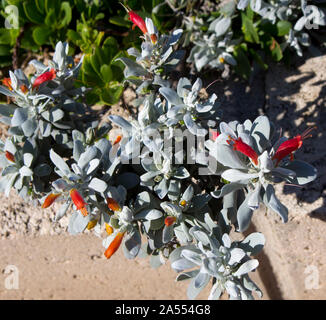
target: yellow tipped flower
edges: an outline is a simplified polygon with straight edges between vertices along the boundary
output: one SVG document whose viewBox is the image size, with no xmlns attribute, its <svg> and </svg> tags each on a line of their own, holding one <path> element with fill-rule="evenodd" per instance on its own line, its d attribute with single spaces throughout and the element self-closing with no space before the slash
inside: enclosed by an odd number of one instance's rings
<svg viewBox="0 0 326 320">
<path fill-rule="evenodd" d="M 117 201 L 116 202 L 113 198 L 109 198 L 108 196 L 107 200 L 106 198 L 107 204 L 110 210 L 115 212 L 116 211 L 121 211 L 121 208 Z"/>
<path fill-rule="evenodd" d="M 108 235 L 111 235 L 114 231 L 115 230 L 111 227 L 113 226 L 111 226 L 107 223 L 105 223 L 105 228 Z"/>
<path fill-rule="evenodd" d="M 187 203 L 186 200 L 181 200 L 180 203 L 181 206 L 184 207 L 185 207 Z"/>
<path fill-rule="evenodd" d="M 222 57 L 220 57 L 219 60 L 220 63 L 224 64 L 225 63 L 225 59 Z"/>
<path fill-rule="evenodd" d="M 47 208 L 52 205 L 52 203 L 62 194 L 54 194 L 52 193 L 48 195 L 44 201 L 43 206 L 42 204 L 42 208 Z"/>
<path fill-rule="evenodd" d="M 89 230 L 93 229 L 96 225 L 98 221 L 99 220 L 92 220 L 88 222 L 87 229 Z"/>
<path fill-rule="evenodd" d="M 72 200 L 76 206 L 79 211 L 81 212 L 83 216 L 87 216 L 88 214 L 86 207 L 86 204 L 84 200 L 78 191 L 74 188 L 70 190 L 70 196 Z"/>
</svg>

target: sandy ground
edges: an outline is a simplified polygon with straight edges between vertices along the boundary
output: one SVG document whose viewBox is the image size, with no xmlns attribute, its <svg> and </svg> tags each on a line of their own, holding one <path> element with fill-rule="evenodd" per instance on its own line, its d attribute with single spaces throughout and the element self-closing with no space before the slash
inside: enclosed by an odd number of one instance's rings
<svg viewBox="0 0 326 320">
<path fill-rule="evenodd" d="M 209 88 L 209 93 L 216 92 L 221 100 L 225 120 L 237 120 L 253 119 L 261 113 L 265 113 L 290 136 L 302 133 L 308 126 L 317 125 L 318 129 L 314 132 L 314 138 L 307 140 L 297 154 L 298 158 L 309 161 L 318 168 L 319 178 L 308 186 L 300 189 L 281 185 L 277 191 L 284 203 L 288 206 L 290 213 L 290 222 L 286 225 L 281 224 L 274 214 L 265 214 L 264 210 L 255 214 L 255 227 L 260 231 L 266 232 L 267 242 L 266 249 L 260 257 L 260 267 L 253 277 L 262 288 L 265 294 L 265 299 L 302 298 L 326 298 L 326 277 L 325 244 L 324 235 L 326 231 L 325 193 L 326 177 L 325 161 L 326 151 L 325 136 L 326 130 L 325 101 L 325 88 L 326 66 L 324 57 L 313 52 L 306 54 L 305 59 L 296 59 L 295 67 L 288 69 L 281 65 L 274 65 L 265 73 L 258 74 L 250 87 L 245 83 L 236 79 L 220 80 Z M 64 218 L 55 224 L 53 220 L 57 205 L 45 210 L 24 204 L 13 192 L 8 199 L 0 194 L 0 271 L 0 299 L 186 299 L 187 283 L 178 283 L 174 281 L 176 275 L 167 264 L 157 270 L 151 269 L 148 260 L 138 259 L 128 262 L 119 251 L 109 262 L 104 258 L 101 240 L 89 232 L 79 236 L 69 236 L 66 232 L 68 219 Z M 318 266 L 321 276 L 321 285 L 318 292 L 304 294 L 303 286 L 297 286 L 290 281 L 292 271 L 304 273 L 302 268 L 312 261 Z M 4 273 L 8 265 L 15 265 L 19 271 L 19 290 L 8 290 L 5 285 L 8 275 Z M 119 105 L 112 108 L 108 113 L 128 114 Z M 208 293 L 207 289 L 200 297 L 205 299 Z"/>
</svg>

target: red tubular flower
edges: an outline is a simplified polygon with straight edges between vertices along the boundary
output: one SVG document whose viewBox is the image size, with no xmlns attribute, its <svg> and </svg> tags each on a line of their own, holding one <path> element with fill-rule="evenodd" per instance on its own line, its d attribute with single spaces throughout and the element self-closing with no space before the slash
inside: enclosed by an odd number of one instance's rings
<svg viewBox="0 0 326 320">
<path fill-rule="evenodd" d="M 227 140 L 227 143 L 230 144 L 232 140 L 233 142 L 233 149 L 242 153 L 251 159 L 255 165 L 258 165 L 258 156 L 257 154 L 250 146 L 243 142 L 241 138 L 235 139 L 229 136 L 229 139 L 231 140 Z"/>
<path fill-rule="evenodd" d="M 42 204 L 42 208 L 47 208 L 52 205 L 52 203 L 62 194 L 54 194 L 52 193 L 48 195 L 44 201 L 43 206 Z"/>
<path fill-rule="evenodd" d="M 6 159 L 12 162 L 15 162 L 15 158 L 13 154 L 8 151 L 6 151 L 5 153 L 5 157 L 8 158 Z"/>
<path fill-rule="evenodd" d="M 177 220 L 176 217 L 172 216 L 167 216 L 169 217 L 166 217 L 164 222 L 167 227 L 168 227 L 174 224 L 176 221 Z"/>
<path fill-rule="evenodd" d="M 278 148 L 274 156 L 273 155 L 273 159 L 276 159 L 277 161 L 276 165 L 278 165 L 281 160 L 287 156 L 290 155 L 292 161 L 293 159 L 293 153 L 301 147 L 304 139 L 311 137 L 310 133 L 315 127 L 306 130 L 302 135 L 298 135 L 295 137 L 291 139 L 284 141 Z"/>
<path fill-rule="evenodd" d="M 9 78 L 4 78 L 2 81 L 3 85 L 6 86 L 11 92 L 13 89 L 11 83 L 11 79 Z"/>
<path fill-rule="evenodd" d="M 114 239 L 110 244 L 109 246 L 106 250 L 104 254 L 107 259 L 108 259 L 117 251 L 120 246 L 124 236 L 125 232 L 118 232 Z"/>
<path fill-rule="evenodd" d="M 70 196 L 72 200 L 76 206 L 79 211 L 84 215 L 82 216 L 87 216 L 88 214 L 87 210 L 85 206 L 86 206 L 86 204 L 84 200 L 78 191 L 74 188 L 70 190 Z"/>
<path fill-rule="evenodd" d="M 133 11 L 128 10 L 129 18 L 134 24 L 132 28 L 134 29 L 137 25 L 143 33 L 144 34 L 146 34 L 148 31 L 144 20 L 137 14 Z"/>
<path fill-rule="evenodd" d="M 51 70 L 44 73 L 38 76 L 35 80 L 33 84 L 33 90 L 36 87 L 40 86 L 42 83 L 55 79 L 56 75 L 56 73 L 55 69 L 51 69 Z"/>
<path fill-rule="evenodd" d="M 110 210 L 115 211 L 120 211 L 121 209 L 121 208 L 117 201 L 116 202 L 113 198 L 109 198 L 108 196 L 107 200 L 106 198 L 107 204 Z"/>
</svg>

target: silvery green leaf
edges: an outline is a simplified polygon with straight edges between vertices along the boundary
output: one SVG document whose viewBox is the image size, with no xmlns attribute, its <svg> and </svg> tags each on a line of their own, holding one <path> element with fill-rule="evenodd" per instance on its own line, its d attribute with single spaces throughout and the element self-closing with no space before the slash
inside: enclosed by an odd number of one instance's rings
<svg viewBox="0 0 326 320">
<path fill-rule="evenodd" d="M 254 233 L 249 234 L 244 240 L 239 243 L 239 247 L 243 249 L 249 255 L 255 255 L 259 253 L 263 248 L 265 244 L 265 238 L 263 234 L 258 232 L 254 232 Z"/>
<path fill-rule="evenodd" d="M 216 154 L 214 154 L 214 156 L 218 162 L 227 167 L 233 168 L 236 169 L 248 169 L 245 165 L 240 159 L 236 153 L 231 147 L 224 145 L 218 144 L 216 147 Z"/>
<path fill-rule="evenodd" d="M 241 265 L 237 271 L 233 274 L 236 277 L 240 277 L 254 270 L 258 267 L 259 263 L 258 260 L 254 259 L 247 261 Z"/>
<path fill-rule="evenodd" d="M 17 173 L 19 171 L 16 165 L 9 165 L 2 169 L 1 174 L 3 176 L 9 175 L 15 173 Z"/>
<path fill-rule="evenodd" d="M 194 300 L 201 291 L 208 283 L 210 279 L 208 276 L 205 280 L 205 281 L 200 288 L 196 288 L 195 285 L 195 278 L 192 279 L 188 287 L 187 292 L 188 299 L 193 300 Z"/>
<path fill-rule="evenodd" d="M 303 16 L 295 23 L 297 24 L 295 24 L 293 29 L 296 31 L 301 31 L 304 27 L 307 21 L 307 18 L 304 16 Z"/>
<path fill-rule="evenodd" d="M 181 187 L 181 182 L 178 180 L 171 179 L 170 182 L 169 188 L 168 190 L 168 194 L 169 200 L 173 201 L 177 201 L 180 195 Z"/>
<path fill-rule="evenodd" d="M 94 146 L 91 146 L 87 148 L 84 153 L 81 154 L 79 159 L 77 163 L 80 168 L 83 169 L 89 164 L 89 162 L 97 156 L 98 149 Z"/>
<path fill-rule="evenodd" d="M 164 214 L 160 211 L 156 209 L 146 209 L 141 211 L 137 214 L 135 215 L 135 219 L 139 220 L 142 219 L 151 220 L 155 220 L 161 218 L 163 215 Z"/>
<path fill-rule="evenodd" d="M 240 248 L 234 248 L 230 250 L 230 254 L 231 254 L 230 258 L 228 262 L 229 265 L 232 265 L 236 263 L 240 263 L 241 260 L 245 257 L 246 253 Z"/>
<path fill-rule="evenodd" d="M 251 192 L 250 197 L 248 194 L 248 206 L 253 210 L 255 210 L 259 208 L 260 198 L 261 184 L 259 183 L 257 183 L 256 187 L 252 193 Z"/>
<path fill-rule="evenodd" d="M 25 166 L 30 167 L 32 163 L 34 157 L 33 154 L 29 153 L 24 153 L 23 156 L 23 161 Z"/>
<path fill-rule="evenodd" d="M 184 201 L 188 202 L 193 198 L 194 194 L 194 189 L 192 185 L 189 185 L 185 191 L 184 192 L 182 196 L 182 200 L 186 200 Z"/>
<path fill-rule="evenodd" d="M 252 174 L 240 171 L 241 170 L 233 169 L 229 169 L 225 171 L 221 175 L 223 179 L 224 179 L 231 182 L 238 182 L 240 181 L 253 179 L 258 177 L 259 176 L 258 173 L 252 173 Z"/>
<path fill-rule="evenodd" d="M 247 290 L 256 292 L 257 296 L 258 295 L 261 299 L 263 295 L 262 292 L 256 284 L 250 279 L 248 275 L 244 275 L 243 278 L 243 284 L 244 286 Z"/>
<path fill-rule="evenodd" d="M 141 236 L 138 230 L 134 230 L 129 234 L 128 234 L 124 242 L 123 249 L 124 249 L 124 253 L 127 259 L 134 259 L 138 254 L 140 250 L 141 246 Z"/>
<path fill-rule="evenodd" d="M 50 175 L 50 174 L 52 171 L 51 167 L 48 164 L 42 163 L 38 165 L 34 168 L 34 172 L 37 176 L 42 177 Z"/>
<path fill-rule="evenodd" d="M 186 168 L 182 167 L 178 167 L 175 172 L 174 175 L 175 178 L 181 179 L 185 179 L 189 177 L 190 177 L 190 173 L 188 172 Z"/>
<path fill-rule="evenodd" d="M 251 135 L 255 138 L 257 145 L 259 153 L 262 153 L 268 145 L 271 137 L 271 126 L 269 120 L 266 116 L 258 116 L 253 123 L 251 130 Z"/>
<path fill-rule="evenodd" d="M 128 55 L 134 56 L 135 57 L 139 57 L 140 55 L 140 54 L 139 50 L 133 47 L 129 48 L 127 51 Z"/>
<path fill-rule="evenodd" d="M 26 166 L 24 166 L 20 168 L 19 171 L 20 175 L 25 177 L 26 176 L 31 176 L 33 175 L 33 171 L 29 168 Z"/>
<path fill-rule="evenodd" d="M 70 173 L 71 175 L 71 172 L 68 166 L 64 160 L 52 149 L 50 151 L 50 158 L 55 165 L 64 175 L 69 176 Z"/>
<path fill-rule="evenodd" d="M 198 274 L 200 270 L 198 269 L 196 270 L 194 270 L 180 273 L 176 278 L 176 281 L 181 281 L 188 280 L 195 277 Z"/>
<path fill-rule="evenodd" d="M 222 35 L 226 33 L 231 25 L 231 18 L 229 17 L 223 17 L 223 18 L 218 20 L 218 21 L 215 25 L 215 33 L 216 37 L 222 36 Z"/>
<path fill-rule="evenodd" d="M 137 195 L 135 200 L 133 204 L 133 208 L 135 212 L 136 213 L 145 208 L 149 206 L 153 201 L 151 194 L 146 191 L 143 191 Z"/>
<path fill-rule="evenodd" d="M 0 115 L 3 116 L 8 117 L 12 117 L 16 108 L 18 108 L 14 105 L 2 104 L 0 104 Z"/>
<path fill-rule="evenodd" d="M 207 282 L 207 277 L 209 280 L 210 276 L 205 272 L 200 271 L 194 279 L 194 286 L 196 289 L 200 289 L 207 285 L 208 281 Z"/>
<path fill-rule="evenodd" d="M 65 215 L 70 206 L 71 202 L 69 201 L 67 202 L 62 205 L 61 206 L 58 212 L 57 212 L 55 217 L 54 220 L 55 221 L 57 222 L 58 221 Z"/>
<path fill-rule="evenodd" d="M 89 166 L 88 166 L 86 174 L 89 175 L 95 171 L 98 167 L 100 163 L 100 160 L 95 158 L 96 159 L 92 159 L 89 163 Z"/>
<path fill-rule="evenodd" d="M 193 135 L 200 136 L 204 136 L 207 134 L 207 130 L 199 126 L 192 118 L 191 114 L 188 112 L 184 115 L 183 120 L 187 128 Z"/>
<path fill-rule="evenodd" d="M 172 46 L 177 43 L 182 35 L 183 31 L 182 29 L 177 29 L 173 31 L 171 36 L 170 36 L 166 45 L 168 46 Z"/>
<path fill-rule="evenodd" d="M 281 218 L 285 224 L 288 220 L 288 210 L 279 200 L 275 195 L 275 191 L 273 186 L 269 184 L 266 188 L 265 190 L 264 199 L 266 206 L 278 214 Z"/>
<path fill-rule="evenodd" d="M 245 185 L 238 183 L 232 182 L 234 183 L 230 183 L 225 185 L 224 184 L 222 188 L 215 191 L 211 192 L 211 195 L 215 198 L 220 198 L 225 196 L 225 195 L 235 191 L 241 189 L 245 187 Z"/>
<path fill-rule="evenodd" d="M 202 269 L 208 274 L 213 277 L 216 277 L 218 274 L 218 269 L 217 265 L 218 261 L 217 258 L 204 258 L 203 260 L 203 264 Z"/>
<path fill-rule="evenodd" d="M 306 184 L 316 179 L 317 175 L 317 171 L 314 167 L 307 163 L 303 161 L 298 160 L 294 160 L 290 162 L 283 168 L 285 168 L 295 172 L 296 176 L 295 177 L 291 177 L 287 178 L 294 183 L 301 185 Z"/>
<path fill-rule="evenodd" d="M 157 269 L 159 267 L 164 264 L 164 260 L 163 262 L 162 259 L 160 255 L 151 255 L 150 258 L 150 264 L 153 269 Z"/>
<path fill-rule="evenodd" d="M 167 202 L 164 202 L 160 203 L 161 208 L 168 214 L 168 215 L 176 217 L 180 217 L 182 215 L 182 211 L 180 207 L 177 205 L 173 203 Z"/>
<path fill-rule="evenodd" d="M 209 295 L 208 300 L 218 300 L 220 297 L 222 293 L 222 292 L 219 282 L 216 282 L 213 286 L 211 290 Z"/>
<path fill-rule="evenodd" d="M 147 72 L 141 65 L 130 59 L 123 57 L 116 59 L 116 61 L 121 61 L 126 67 L 124 71 L 125 78 L 130 78 L 128 77 L 134 76 L 138 77 L 139 76 L 144 76 L 148 73 Z"/>
<path fill-rule="evenodd" d="M 229 236 L 227 235 L 229 234 L 224 233 L 222 237 L 222 239 L 223 243 L 226 248 L 230 248 L 231 246 L 231 240 Z"/>
<path fill-rule="evenodd" d="M 43 137 L 49 137 L 51 133 L 52 127 L 51 123 L 41 120 L 39 120 L 38 123 L 39 124 L 39 128 L 40 132 Z"/>
<path fill-rule="evenodd" d="M 233 65 L 231 66 L 236 66 L 237 64 L 237 62 L 234 57 L 230 54 L 226 52 L 224 52 L 223 51 L 222 56 L 228 64 Z"/>
<path fill-rule="evenodd" d="M 74 212 L 70 218 L 68 228 L 68 232 L 73 235 L 76 234 L 83 232 L 86 228 L 90 220 L 90 215 L 89 215 L 85 217 L 82 214 L 78 212 Z"/>
<path fill-rule="evenodd" d="M 108 118 L 114 123 L 124 129 L 128 132 L 132 133 L 133 128 L 131 124 L 127 121 L 121 117 L 119 116 L 114 115 L 110 115 Z"/>
<path fill-rule="evenodd" d="M 248 5 L 250 0 L 240 0 L 237 5 L 237 9 L 240 10 L 244 10 Z"/>
<path fill-rule="evenodd" d="M 177 272 L 180 272 L 194 267 L 197 266 L 197 265 L 190 261 L 184 258 L 180 258 L 182 259 L 177 260 L 172 263 L 171 264 L 171 268 Z"/>
<path fill-rule="evenodd" d="M 209 201 L 211 198 L 211 196 L 207 194 L 196 194 L 192 199 L 192 206 L 195 211 L 199 210 L 205 206 Z"/>
<path fill-rule="evenodd" d="M 177 94 L 181 97 L 182 97 L 186 96 L 191 89 L 191 84 L 190 80 L 184 77 L 183 77 L 179 79 L 177 87 Z"/>
<path fill-rule="evenodd" d="M 74 142 L 73 153 L 73 157 L 76 162 L 78 162 L 79 159 L 81 154 L 85 152 L 85 149 L 83 144 L 82 141 L 78 140 L 75 140 Z"/>
<path fill-rule="evenodd" d="M 161 94 L 165 97 L 167 101 L 173 105 L 182 105 L 183 103 L 182 99 L 181 99 L 175 91 L 169 88 L 165 87 L 161 87 L 159 90 L 160 94 Z"/>
<path fill-rule="evenodd" d="M 61 192 L 66 190 L 68 186 L 67 182 L 63 179 L 58 179 L 53 182 L 52 181 L 52 185 L 57 191 L 61 191 Z"/>
<path fill-rule="evenodd" d="M 249 193 L 246 198 L 243 202 L 238 209 L 237 213 L 238 231 L 241 232 L 245 231 L 249 226 L 253 212 L 253 211 L 248 205 L 248 196 L 250 196 L 250 193 Z"/>
<path fill-rule="evenodd" d="M 35 119 L 27 119 L 21 126 L 22 129 L 26 137 L 32 137 L 35 132 L 37 128 L 37 123 Z"/>
<path fill-rule="evenodd" d="M 28 63 L 32 65 L 35 67 L 35 68 L 38 74 L 39 73 L 43 73 L 47 67 L 42 63 L 39 61 L 35 59 L 32 60 Z"/>
<path fill-rule="evenodd" d="M 168 191 L 168 180 L 167 180 L 163 178 L 159 183 L 160 184 L 155 185 L 154 190 L 159 197 L 161 199 L 162 199 L 167 195 Z"/>
<path fill-rule="evenodd" d="M 28 112 L 27 108 L 16 108 L 16 109 L 12 118 L 11 124 L 13 127 L 20 126 L 28 119 Z"/>
<path fill-rule="evenodd" d="M 227 281 L 226 281 L 224 285 L 227 292 L 230 296 L 234 298 L 238 297 L 239 293 L 239 290 L 234 282 L 230 280 L 229 280 Z"/>
<path fill-rule="evenodd" d="M 12 91 L 9 90 L 5 87 L 1 85 L 0 86 L 0 93 L 9 97 L 11 97 L 15 98 L 16 96 L 16 94 Z"/>
<path fill-rule="evenodd" d="M 166 226 L 165 224 L 163 231 L 163 237 L 162 239 L 163 243 L 167 243 L 171 241 L 173 239 L 174 233 L 174 227 L 173 225 L 169 226 Z"/>
<path fill-rule="evenodd" d="M 105 181 L 102 180 L 95 177 L 95 178 L 92 179 L 88 186 L 90 188 L 98 192 L 103 193 L 107 188 L 108 187 Z"/>
</svg>

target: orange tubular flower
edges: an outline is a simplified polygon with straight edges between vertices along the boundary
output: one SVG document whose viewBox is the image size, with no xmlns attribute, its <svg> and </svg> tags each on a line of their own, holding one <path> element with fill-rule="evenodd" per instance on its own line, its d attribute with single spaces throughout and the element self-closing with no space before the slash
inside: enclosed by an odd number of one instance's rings
<svg viewBox="0 0 326 320">
<path fill-rule="evenodd" d="M 220 134 L 218 131 L 212 130 L 211 133 L 211 139 L 214 141 L 217 139 Z"/>
<path fill-rule="evenodd" d="M 171 226 L 172 225 L 176 222 L 176 217 L 172 216 L 167 216 L 169 217 L 166 217 L 164 222 L 167 227 Z"/>
<path fill-rule="evenodd" d="M 6 159 L 12 162 L 15 162 L 15 158 L 13 154 L 8 151 L 6 151 L 5 153 L 5 157 L 8 158 Z"/>
<path fill-rule="evenodd" d="M 3 85 L 6 86 L 11 92 L 13 89 L 11 83 L 11 79 L 9 78 L 4 78 L 2 81 Z"/>
<path fill-rule="evenodd" d="M 44 201 L 43 205 L 42 206 L 43 210 L 45 208 L 47 208 L 53 204 L 53 202 L 62 194 L 54 194 L 52 193 L 48 195 Z"/>
<path fill-rule="evenodd" d="M 111 226 L 107 223 L 105 223 L 105 229 L 108 235 L 111 235 L 114 231 L 115 230 L 111 227 L 113 226 Z"/>
<path fill-rule="evenodd" d="M 235 139 L 229 136 L 229 139 L 231 139 L 226 141 L 228 142 L 226 143 L 231 144 L 231 141 L 233 141 L 233 149 L 242 153 L 251 159 L 255 165 L 258 165 L 258 156 L 257 154 L 250 146 L 243 142 L 241 138 Z"/>
<path fill-rule="evenodd" d="M 86 206 L 86 204 L 84 200 L 78 191 L 74 188 L 70 190 L 70 196 L 73 202 L 76 206 L 79 211 L 84 215 L 82 216 L 87 216 L 88 214 L 87 210 L 85 206 Z"/>
<path fill-rule="evenodd" d="M 110 258 L 119 248 L 123 239 L 125 232 L 118 232 L 114 239 L 110 244 L 108 248 L 106 250 L 104 254 L 107 259 L 111 259 Z"/>
<path fill-rule="evenodd" d="M 277 164 L 275 165 L 278 165 L 281 160 L 287 156 L 290 155 L 292 161 L 293 159 L 293 153 L 301 147 L 304 139 L 311 137 L 310 133 L 315 127 L 307 129 L 302 135 L 297 135 L 297 136 L 293 138 L 283 142 L 278 148 L 273 158 L 277 160 Z"/>
<path fill-rule="evenodd" d="M 114 145 L 118 144 L 121 140 L 122 139 L 122 135 L 118 135 L 116 139 L 113 144 Z"/>
<path fill-rule="evenodd" d="M 44 73 L 38 76 L 35 80 L 33 84 L 33 90 L 36 87 L 40 86 L 42 83 L 55 79 L 56 75 L 56 73 L 55 69 L 51 69 L 51 70 Z"/>
<path fill-rule="evenodd" d="M 121 211 L 121 208 L 117 201 L 116 202 L 113 198 L 109 198 L 108 196 L 107 200 L 106 198 L 107 204 L 110 210 L 115 212 L 116 211 Z"/>
</svg>

